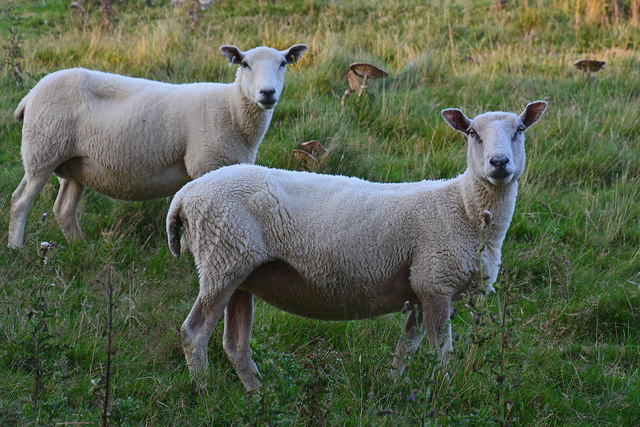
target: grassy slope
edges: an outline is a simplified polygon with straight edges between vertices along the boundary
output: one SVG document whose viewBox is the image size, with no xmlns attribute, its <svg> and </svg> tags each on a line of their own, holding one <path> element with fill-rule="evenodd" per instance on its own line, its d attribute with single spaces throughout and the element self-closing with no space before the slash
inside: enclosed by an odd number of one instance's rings
<svg viewBox="0 0 640 427">
<path fill-rule="evenodd" d="M 210 344 L 211 377 L 205 390 L 196 390 L 189 382 L 177 331 L 197 294 L 197 276 L 190 257 L 174 260 L 165 246 L 164 217 L 169 200 L 140 203 L 117 202 L 88 190 L 79 213 L 87 242 L 55 248 L 44 268 L 38 266 L 38 245 L 41 240 L 65 241 L 53 219 L 39 220 L 53 205 L 58 184 L 52 179 L 34 205 L 27 225 L 28 245 L 24 251 L 10 251 L 0 244 L 0 423 L 97 422 L 105 360 L 105 285 L 110 280 L 123 290 L 115 314 L 113 422 L 150 424 L 307 423 L 413 422 L 421 418 L 444 423 L 515 421 L 519 423 L 637 423 L 640 404 L 640 185 L 639 106 L 640 96 L 640 32 L 626 20 L 611 22 L 589 1 L 578 11 L 573 1 L 525 1 L 494 11 L 490 2 L 454 1 L 435 6 L 406 1 L 346 1 L 219 2 L 201 14 L 197 27 L 181 12 L 153 1 L 118 5 L 113 31 L 99 32 L 97 7 L 91 3 L 86 24 L 69 12 L 65 0 L 21 4 L 24 86 L 16 86 L 5 69 L 0 79 L 0 189 L 0 232 L 5 243 L 11 193 L 21 179 L 20 126 L 11 116 L 20 98 L 46 73 L 75 65 L 168 81 L 231 81 L 234 73 L 217 49 L 228 42 L 244 48 L 265 44 L 283 48 L 300 41 L 311 46 L 302 62 L 288 70 L 284 94 L 258 156 L 258 164 L 299 169 L 289 153 L 300 141 L 320 139 L 332 152 L 318 170 L 390 182 L 455 176 L 465 167 L 465 142 L 438 117 L 442 107 L 460 107 L 470 116 L 489 110 L 520 111 L 529 100 L 544 99 L 551 103 L 544 119 L 528 132 L 528 163 L 511 228 L 505 242 L 497 295 L 458 302 L 453 328 L 460 336 L 449 367 L 435 366 L 426 347 L 412 361 L 408 376 L 394 384 L 389 375 L 390 362 L 403 319 L 400 314 L 361 322 L 317 322 L 282 313 L 258 302 L 252 344 L 265 386 L 261 394 L 247 398 L 221 347 L 221 326 L 215 331 Z M 366 60 L 385 67 L 391 77 L 371 84 L 368 95 L 348 98 L 344 111 L 339 107 L 349 63 Z M 592 82 L 570 65 L 581 56 L 605 59 L 608 65 Z M 6 12 L 0 22 L 1 40 L 6 40 L 8 21 Z M 42 385 L 34 387 L 34 366 L 41 366 Z M 418 390 L 416 402 L 406 400 L 412 389 Z M 375 415 L 388 407 L 393 415 Z"/>
</svg>

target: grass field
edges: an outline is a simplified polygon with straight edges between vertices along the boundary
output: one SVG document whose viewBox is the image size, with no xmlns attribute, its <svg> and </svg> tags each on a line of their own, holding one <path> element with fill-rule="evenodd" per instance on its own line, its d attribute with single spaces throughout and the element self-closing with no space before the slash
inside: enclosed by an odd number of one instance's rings
<svg viewBox="0 0 640 427">
<path fill-rule="evenodd" d="M 208 10 L 197 10 L 189 0 L 179 9 L 158 0 L 115 2 L 107 23 L 97 1 L 85 1 L 83 15 L 62 0 L 4 1 L 0 4 L 0 237 L 0 425 L 96 425 L 105 420 L 114 425 L 579 425 L 640 425 L 640 87 L 640 33 L 634 1 L 621 1 L 617 17 L 609 0 L 508 1 L 498 8 L 493 1 L 447 0 L 437 2 L 349 0 L 214 1 Z M 210 342 L 210 376 L 203 390 L 190 383 L 178 331 L 197 294 L 197 274 L 190 256 L 175 260 L 168 251 L 163 223 L 170 200 L 120 202 L 87 190 L 78 214 L 87 241 L 67 245 L 51 212 L 59 183 L 52 177 L 30 212 L 24 250 L 6 249 L 11 194 L 23 175 L 20 153 L 21 125 L 12 118 L 17 103 L 41 77 L 53 71 L 77 66 L 171 82 L 232 81 L 235 73 L 218 49 L 230 43 L 246 49 L 263 44 L 283 49 L 298 42 L 310 45 L 307 55 L 287 72 L 284 91 L 258 155 L 257 164 L 302 170 L 290 152 L 305 140 L 318 139 L 331 151 L 316 170 L 387 182 L 455 177 L 465 169 L 466 142 L 440 119 L 440 109 L 457 106 L 471 117 L 488 110 L 522 111 L 527 102 L 542 98 L 550 103 L 544 118 L 527 132 L 527 163 L 513 220 L 503 247 L 503 263 L 494 294 L 456 302 L 454 355 L 447 366 L 439 365 L 426 345 L 410 360 L 407 375 L 395 382 L 390 374 L 391 361 L 405 316 L 400 314 L 355 322 L 323 322 L 293 316 L 257 302 L 251 347 L 262 374 L 262 391 L 247 396 L 221 346 L 222 328 L 219 324 Z M 373 81 L 364 96 L 351 95 L 341 107 L 349 63 L 368 60 L 389 72 L 387 79 Z M 604 59 L 606 67 L 591 79 L 571 65 L 578 58 Z M 42 263 L 41 241 L 58 242 Z"/>
</svg>

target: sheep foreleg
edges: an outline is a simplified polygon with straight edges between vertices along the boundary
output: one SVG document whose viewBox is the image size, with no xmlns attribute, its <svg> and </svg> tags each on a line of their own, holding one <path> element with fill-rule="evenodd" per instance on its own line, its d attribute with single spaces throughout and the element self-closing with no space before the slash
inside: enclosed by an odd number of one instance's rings
<svg viewBox="0 0 640 427">
<path fill-rule="evenodd" d="M 393 376 L 398 379 L 402 374 L 405 367 L 406 357 L 416 352 L 425 334 L 425 328 L 423 327 L 422 314 L 420 310 L 416 315 L 416 311 L 411 311 L 405 324 L 403 333 L 397 344 L 396 351 L 393 361 Z"/>
<path fill-rule="evenodd" d="M 423 308 L 427 338 L 431 347 L 437 349 L 442 360 L 446 362 L 446 356 L 448 352 L 452 350 L 451 329 L 450 319 L 451 311 L 451 298 L 449 295 L 437 294 L 429 294 L 422 304 Z"/>
</svg>

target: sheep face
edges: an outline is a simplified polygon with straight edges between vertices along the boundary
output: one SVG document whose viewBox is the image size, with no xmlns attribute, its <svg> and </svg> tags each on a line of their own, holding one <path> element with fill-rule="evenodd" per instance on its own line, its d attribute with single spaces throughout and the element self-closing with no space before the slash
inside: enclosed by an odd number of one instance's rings
<svg viewBox="0 0 640 427">
<path fill-rule="evenodd" d="M 485 179 L 495 185 L 504 185 L 519 178 L 524 168 L 525 160 L 524 135 L 524 126 L 516 115 L 505 113 L 486 113 L 475 118 L 470 124 L 467 131 L 468 143 L 468 160 L 470 168 L 476 175 Z"/>
<path fill-rule="evenodd" d="M 258 47 L 244 52 L 233 46 L 222 46 L 221 51 L 228 58 L 230 65 L 239 65 L 236 80 L 240 85 L 242 93 L 252 103 L 265 110 L 275 108 L 283 88 L 286 65 L 296 62 L 307 51 L 307 45 L 299 44 L 293 46 L 286 50 L 282 51 L 267 47 Z"/>
<path fill-rule="evenodd" d="M 524 170 L 525 160 L 524 133 L 527 128 L 535 123 L 545 111 L 547 103 L 543 101 L 536 101 L 528 105 L 520 116 L 511 113 L 497 112 L 489 112 L 478 116 L 472 120 L 468 118 L 459 109 L 448 109 L 442 111 L 442 115 L 446 122 L 455 129 L 467 135 L 468 143 L 468 166 L 472 173 L 479 178 L 495 185 L 505 185 L 518 179 Z"/>
</svg>

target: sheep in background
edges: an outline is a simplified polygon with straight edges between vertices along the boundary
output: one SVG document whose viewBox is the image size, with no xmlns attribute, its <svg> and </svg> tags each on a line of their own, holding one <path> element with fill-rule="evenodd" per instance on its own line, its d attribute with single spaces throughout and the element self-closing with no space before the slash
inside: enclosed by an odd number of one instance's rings
<svg viewBox="0 0 640 427">
<path fill-rule="evenodd" d="M 182 343 L 191 374 L 197 377 L 205 372 L 208 364 L 207 345 L 213 329 L 221 315 L 225 313 L 223 347 L 247 390 L 259 388 L 258 370 L 250 355 L 249 343 L 253 314 L 253 293 L 273 306 L 295 314 L 319 319 L 338 320 L 366 318 L 399 311 L 409 302 L 409 307 L 420 306 L 419 313 L 411 311 L 405 326 L 405 335 L 399 340 L 393 364 L 397 372 L 402 372 L 405 354 L 415 352 L 425 333 L 431 346 L 436 346 L 444 337 L 441 353 L 452 348 L 449 319 L 452 298 L 463 291 L 473 291 L 482 283 L 491 288 L 498 274 L 502 244 L 514 212 L 518 181 L 525 164 L 524 131 L 538 120 L 546 109 L 546 101 L 528 103 L 522 115 L 500 112 L 489 112 L 470 120 L 458 109 L 443 109 L 442 116 L 450 126 L 468 136 L 467 170 L 455 179 L 394 184 L 373 183 L 356 178 L 279 170 L 250 165 L 229 166 L 207 174 L 185 185 L 172 200 L 167 219 L 168 243 L 175 257 L 180 253 L 180 228 L 184 227 L 184 235 L 199 271 L 200 291 L 192 309 L 181 328 Z"/>
<path fill-rule="evenodd" d="M 67 240 L 81 240 L 82 234 L 77 217 L 77 208 L 86 186 L 115 199 L 132 200 L 148 200 L 172 195 L 187 182 L 221 166 L 239 163 L 254 163 L 259 145 L 267 130 L 282 90 L 286 65 L 298 61 L 308 48 L 303 44 L 297 44 L 283 51 L 263 46 L 244 52 L 233 46 L 222 46 L 221 50 L 231 64 L 240 65 L 233 83 L 205 83 L 171 84 L 76 68 L 55 72 L 43 78 L 21 101 L 15 112 L 15 118 L 23 123 L 21 150 L 25 174 L 12 197 L 9 237 L 9 247 L 22 247 L 27 216 L 33 202 L 53 172 L 58 176 L 60 187 L 53 210 Z"/>
</svg>

